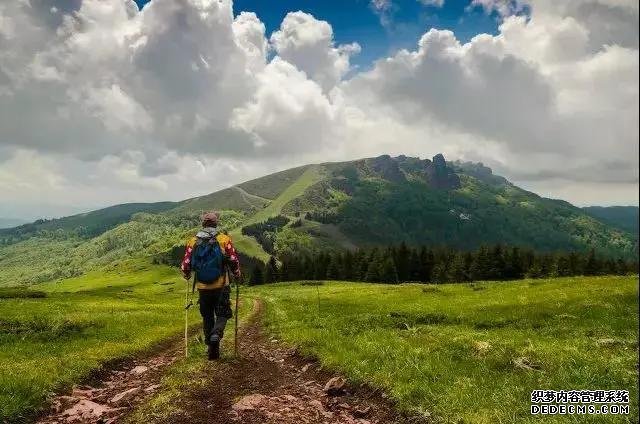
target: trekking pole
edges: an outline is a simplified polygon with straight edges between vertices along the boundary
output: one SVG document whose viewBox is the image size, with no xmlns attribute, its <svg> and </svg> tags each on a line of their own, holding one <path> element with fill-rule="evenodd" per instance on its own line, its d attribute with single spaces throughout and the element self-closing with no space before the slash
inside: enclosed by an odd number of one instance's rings
<svg viewBox="0 0 640 424">
<path fill-rule="evenodd" d="M 234 355 L 237 359 L 238 355 L 238 329 L 239 321 L 238 316 L 239 294 L 239 285 L 241 278 L 242 277 L 236 277 L 236 285 L 235 308 L 235 324 L 234 333 L 235 331 L 234 338 Z"/>
<path fill-rule="evenodd" d="M 185 329 L 184 333 L 185 345 L 185 358 L 188 358 L 188 317 L 189 309 L 192 305 L 192 298 L 190 301 L 189 294 L 189 280 L 185 280 L 186 291 L 185 294 Z M 195 284 L 195 280 L 196 276 L 194 271 L 193 284 Z"/>
<path fill-rule="evenodd" d="M 184 333 L 185 351 L 185 358 L 188 358 L 188 320 L 189 298 L 189 280 L 185 280 L 185 315 L 185 329 Z"/>
</svg>

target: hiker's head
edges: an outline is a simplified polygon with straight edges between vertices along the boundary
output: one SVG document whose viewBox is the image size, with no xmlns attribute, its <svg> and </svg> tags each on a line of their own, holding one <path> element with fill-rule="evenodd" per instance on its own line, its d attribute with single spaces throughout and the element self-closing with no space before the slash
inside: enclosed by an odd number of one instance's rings
<svg viewBox="0 0 640 424">
<path fill-rule="evenodd" d="M 216 227 L 218 223 L 219 218 L 219 214 L 214 211 L 213 211 L 205 213 L 202 217 L 202 223 L 203 227 Z"/>
</svg>

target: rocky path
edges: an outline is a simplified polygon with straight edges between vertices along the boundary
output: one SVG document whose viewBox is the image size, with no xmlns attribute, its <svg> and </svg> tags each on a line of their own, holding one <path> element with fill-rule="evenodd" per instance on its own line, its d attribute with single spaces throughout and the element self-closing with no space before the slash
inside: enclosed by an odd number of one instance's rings
<svg viewBox="0 0 640 424">
<path fill-rule="evenodd" d="M 165 369 L 183 355 L 183 346 L 182 341 L 174 341 L 163 346 L 147 357 L 135 360 L 126 361 L 100 372 L 89 379 L 87 384 L 74 387 L 71 392 L 56 396 L 50 401 L 51 409 L 36 422 L 39 424 L 74 423 L 94 423 L 109 424 L 119 422 L 137 404 L 155 392 L 160 388 L 160 381 Z"/>
<path fill-rule="evenodd" d="M 255 302 L 253 316 L 241 331 L 240 358 L 209 362 L 201 374 L 193 377 L 199 379 L 205 377 L 208 382 L 204 387 L 188 388 L 181 397 L 175 413 L 155 422 L 159 423 L 262 424 L 365 424 L 418 422 L 397 413 L 383 394 L 367 387 L 350 385 L 340 376 L 322 369 L 317 362 L 304 358 L 293 349 L 283 346 L 279 341 L 265 337 L 261 324 L 263 303 Z M 45 424 L 69 422 L 86 423 L 108 423 L 121 422 L 136 404 L 157 390 L 162 369 L 173 362 L 181 353 L 179 343 L 151 357 L 110 372 L 98 387 L 77 387 L 70 396 L 59 396 L 54 400 L 52 413 L 38 422 Z"/>
</svg>

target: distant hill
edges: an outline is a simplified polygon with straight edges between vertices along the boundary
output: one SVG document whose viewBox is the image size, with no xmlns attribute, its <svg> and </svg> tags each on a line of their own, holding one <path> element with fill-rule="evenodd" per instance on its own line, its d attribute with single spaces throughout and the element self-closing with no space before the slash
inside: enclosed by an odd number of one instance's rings
<svg viewBox="0 0 640 424">
<path fill-rule="evenodd" d="M 172 202 L 160 202 L 158 203 L 134 203 L 117 205 L 90 212 L 73 215 L 68 217 L 52 219 L 43 219 L 37 220 L 31 223 L 23 223 L 13 228 L 6 227 L 0 231 L 0 239 L 4 237 L 12 237 L 18 239 L 25 239 L 42 232 L 53 231 L 71 232 L 77 235 L 85 237 L 94 237 L 122 223 L 129 221 L 134 214 L 141 212 L 158 213 L 173 208 L 176 204 Z"/>
<path fill-rule="evenodd" d="M 613 206 L 609 207 L 593 206 L 581 208 L 588 214 L 614 227 L 631 233 L 637 236 L 639 229 L 639 208 L 636 206 Z"/>
<path fill-rule="evenodd" d="M 309 165 L 286 170 L 205 195 L 180 202 L 125 204 L 59 219 L 40 221 L 0 231 L 0 285 L 38 282 L 78 275 L 98 267 L 116 268 L 121 261 L 142 256 L 156 262 L 174 263 L 182 252 L 185 239 L 196 230 L 202 211 L 214 209 L 223 211 L 222 226 L 230 232 L 238 250 L 246 256 L 265 261 L 272 255 L 283 257 L 287 254 L 341 248 L 353 249 L 359 247 L 405 243 L 473 249 L 483 244 L 499 243 L 529 247 L 542 251 L 594 249 L 604 255 L 629 258 L 637 255 L 637 243 L 634 235 L 565 201 L 547 199 L 517 187 L 482 164 L 463 162 L 447 162 L 441 154 L 428 159 L 383 156 L 346 162 Z"/>
<path fill-rule="evenodd" d="M 0 229 L 9 228 L 15 227 L 26 223 L 29 221 L 15 218 L 4 218 L 0 217 Z"/>
</svg>

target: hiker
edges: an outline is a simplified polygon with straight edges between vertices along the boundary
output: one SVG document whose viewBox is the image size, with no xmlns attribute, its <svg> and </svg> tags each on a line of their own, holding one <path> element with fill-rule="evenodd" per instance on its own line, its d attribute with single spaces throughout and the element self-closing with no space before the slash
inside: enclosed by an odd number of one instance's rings
<svg viewBox="0 0 640 424">
<path fill-rule="evenodd" d="M 193 270 L 194 274 L 194 289 L 197 288 L 199 293 L 199 309 L 203 319 L 204 339 L 208 347 L 208 360 L 218 359 L 220 354 L 220 342 L 223 337 L 226 321 L 232 317 L 230 297 L 230 291 L 229 271 L 239 278 L 241 274 L 239 261 L 231 239 L 227 233 L 217 228 L 219 217 L 217 212 L 210 212 L 203 215 L 202 220 L 202 228 L 196 235 L 188 241 L 181 267 L 184 278 L 189 280 Z"/>
</svg>

